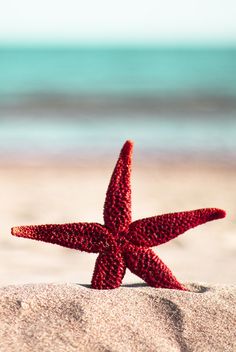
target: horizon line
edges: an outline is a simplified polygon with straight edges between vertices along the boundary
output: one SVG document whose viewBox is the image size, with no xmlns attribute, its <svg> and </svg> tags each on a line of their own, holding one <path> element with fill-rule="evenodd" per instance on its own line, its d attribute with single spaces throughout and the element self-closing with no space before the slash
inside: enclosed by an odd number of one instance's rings
<svg viewBox="0 0 236 352">
<path fill-rule="evenodd" d="M 124 41 L 120 40 L 108 41 L 99 41 L 68 40 L 35 40 L 31 41 L 27 40 L 0 40 L 0 47 L 23 47 L 27 48 L 34 47 L 81 47 L 88 48 L 92 47 L 111 48 L 153 48 L 157 47 L 164 48 L 236 48 L 236 40 L 206 40 L 202 41 L 198 40 L 188 41 L 183 40 L 173 41 L 156 41 L 152 40 L 146 41 Z"/>
</svg>

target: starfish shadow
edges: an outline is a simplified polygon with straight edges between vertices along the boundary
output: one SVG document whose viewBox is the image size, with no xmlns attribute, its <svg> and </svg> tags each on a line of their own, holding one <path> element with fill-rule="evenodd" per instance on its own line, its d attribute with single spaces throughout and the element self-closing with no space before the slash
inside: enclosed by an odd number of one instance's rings
<svg viewBox="0 0 236 352">
<path fill-rule="evenodd" d="M 139 283 L 127 284 L 123 284 L 119 287 L 132 288 L 147 287 L 149 287 L 145 282 L 143 283 Z M 86 288 L 92 288 L 92 285 L 90 284 L 85 284 L 77 283 L 75 284 Z"/>
</svg>

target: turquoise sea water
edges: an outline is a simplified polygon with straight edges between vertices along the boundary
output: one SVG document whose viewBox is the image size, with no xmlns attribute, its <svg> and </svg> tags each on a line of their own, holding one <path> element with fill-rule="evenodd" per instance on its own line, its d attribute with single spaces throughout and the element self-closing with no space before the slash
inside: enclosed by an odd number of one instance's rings
<svg viewBox="0 0 236 352">
<path fill-rule="evenodd" d="M 201 48 L 106 48 L 86 48 L 74 47 L 42 48 L 38 47 L 26 48 L 14 48 L 0 47 L 0 99 L 7 95 L 36 94 L 44 93 L 51 94 L 125 94 L 166 94 L 177 95 L 193 93 L 197 94 L 224 95 L 236 96 L 236 48 L 213 49 Z"/>
<path fill-rule="evenodd" d="M 128 138 L 136 141 L 143 155 L 162 155 L 169 157 L 177 154 L 188 157 L 201 156 L 210 160 L 220 160 L 236 164 L 236 48 L 230 48 L 98 48 L 60 47 L 48 48 L 36 47 L 32 48 L 0 47 L 0 157 L 4 159 L 18 156 L 36 158 L 43 155 L 52 158 L 79 158 L 85 155 L 97 155 L 113 153 L 124 140 Z M 68 108 L 72 97 L 73 109 Z"/>
</svg>

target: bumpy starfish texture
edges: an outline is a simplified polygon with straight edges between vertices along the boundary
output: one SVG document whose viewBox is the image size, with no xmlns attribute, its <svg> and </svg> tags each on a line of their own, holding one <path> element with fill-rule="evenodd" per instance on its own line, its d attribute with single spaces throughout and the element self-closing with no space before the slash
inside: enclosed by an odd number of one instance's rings
<svg viewBox="0 0 236 352">
<path fill-rule="evenodd" d="M 104 225 L 97 223 L 73 223 L 56 225 L 21 226 L 12 228 L 13 235 L 52 243 L 82 251 L 98 253 L 92 280 L 92 289 L 112 289 L 120 286 L 125 273 L 126 267 L 133 273 L 140 277 L 150 286 L 173 289 L 186 290 L 184 286 L 175 278 L 169 269 L 153 251 L 149 248 L 166 242 L 176 237 L 189 229 L 212 220 L 223 218 L 226 214 L 223 210 L 214 208 L 199 209 L 150 217 L 132 222 L 131 217 L 131 187 L 130 180 L 133 143 L 127 140 L 122 149 L 110 181 L 106 196 L 104 208 Z"/>
</svg>

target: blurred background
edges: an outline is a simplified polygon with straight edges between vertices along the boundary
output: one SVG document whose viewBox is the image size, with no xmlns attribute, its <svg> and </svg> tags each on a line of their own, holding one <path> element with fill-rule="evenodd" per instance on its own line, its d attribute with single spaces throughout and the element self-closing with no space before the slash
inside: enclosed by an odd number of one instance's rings
<svg viewBox="0 0 236 352">
<path fill-rule="evenodd" d="M 228 218 L 198 228 L 177 239 L 154 250 L 173 270 L 177 277 L 183 281 L 204 281 L 224 283 L 235 283 L 236 225 L 236 3 L 232 0 L 198 0 L 161 1 L 157 0 L 122 0 L 118 2 L 105 0 L 97 2 L 76 0 L 22 1 L 0 1 L 0 196 L 0 284 L 35 282 L 67 281 L 89 283 L 96 255 L 78 252 L 47 244 L 11 237 L 10 228 L 15 225 L 85 221 L 102 221 L 102 211 L 106 188 L 120 149 L 126 139 L 135 140 L 133 172 L 133 218 L 137 219 L 162 213 L 206 207 L 219 207 L 227 210 Z M 138 282 L 137 278 L 128 273 L 124 282 Z"/>
</svg>

